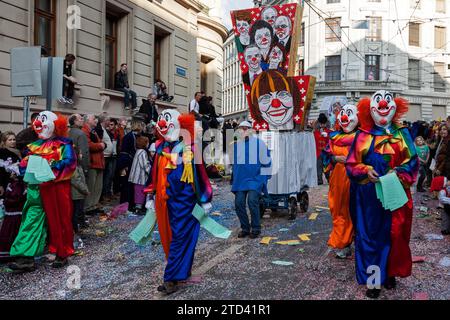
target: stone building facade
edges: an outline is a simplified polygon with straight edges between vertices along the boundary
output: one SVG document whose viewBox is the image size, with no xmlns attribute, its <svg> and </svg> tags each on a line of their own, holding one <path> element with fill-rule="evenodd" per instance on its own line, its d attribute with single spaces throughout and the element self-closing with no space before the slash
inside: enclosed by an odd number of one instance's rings
<svg viewBox="0 0 450 320">
<path fill-rule="evenodd" d="M 11 97 L 10 86 L 10 49 L 16 47 L 43 45 L 51 56 L 63 57 L 68 53 L 74 53 L 77 58 L 72 72 L 80 84 L 76 85 L 74 111 L 54 101 L 53 110 L 68 114 L 75 112 L 99 114 L 105 112 L 114 117 L 131 116 L 130 112 L 124 110 L 121 93 L 113 90 L 113 78 L 121 63 L 127 63 L 129 67 L 129 77 L 130 87 L 137 92 L 139 106 L 142 98 L 146 98 L 151 91 L 155 79 L 159 78 L 167 84 L 169 94 L 175 96 L 172 103 L 160 103 L 159 108 L 177 108 L 181 111 L 185 111 L 195 92 L 202 90 L 213 97 L 216 105 L 221 107 L 222 99 L 223 45 L 228 32 L 219 18 L 209 15 L 209 9 L 203 2 L 195 0 L 101 0 L 95 1 L 79 0 L 0 0 L 0 125 L 2 131 L 9 129 L 18 130 L 22 121 L 22 99 Z M 45 100 L 39 97 L 32 100 L 31 111 L 45 110 Z M 77 9 L 80 14 L 80 28 L 68 27 Z"/>
</svg>

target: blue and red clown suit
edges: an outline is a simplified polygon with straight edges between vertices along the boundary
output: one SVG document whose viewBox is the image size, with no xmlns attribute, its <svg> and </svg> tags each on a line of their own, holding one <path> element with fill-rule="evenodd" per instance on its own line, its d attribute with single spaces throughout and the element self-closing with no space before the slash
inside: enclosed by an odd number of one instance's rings
<svg viewBox="0 0 450 320">
<path fill-rule="evenodd" d="M 39 117 L 34 121 L 33 126 L 40 139 L 28 145 L 23 159 L 20 164 L 21 173 L 25 173 L 29 157 L 33 155 L 44 158 L 49 164 L 55 177 L 52 181 L 41 184 L 39 188 L 42 203 L 47 219 L 49 234 L 49 252 L 56 255 L 57 259 L 63 260 L 74 254 L 73 241 L 73 237 L 72 216 L 73 212 L 71 194 L 71 184 L 70 180 L 76 168 L 77 160 L 74 150 L 72 141 L 67 137 L 68 129 L 68 123 L 66 117 L 58 116 L 51 112 L 46 111 L 40 113 Z"/>
<path fill-rule="evenodd" d="M 413 202 L 411 196 L 410 187 L 416 180 L 419 167 L 418 157 L 408 129 L 400 124 L 400 119 L 408 110 L 408 104 L 406 100 L 399 98 L 393 98 L 389 92 L 382 91 L 376 93 L 371 99 L 367 98 L 361 100 L 358 106 L 358 113 L 360 124 L 360 129 L 357 133 L 346 162 L 346 169 L 351 182 L 351 188 L 350 211 L 356 232 L 355 239 L 355 249 L 356 277 L 359 284 L 368 284 L 368 279 L 373 273 L 373 267 L 379 267 L 381 285 L 391 288 L 395 287 L 395 277 L 407 277 L 411 275 L 412 267 L 412 259 L 409 244 L 412 224 Z M 405 189 L 408 201 L 404 206 L 394 211 L 385 210 L 377 197 L 373 175 L 380 177 L 394 171 Z M 378 294 L 370 297 L 379 297 L 379 288 Z"/>
<path fill-rule="evenodd" d="M 212 197 L 212 189 L 203 164 L 193 158 L 201 159 L 201 153 L 195 150 L 196 145 L 193 143 L 195 118 L 191 115 L 180 115 L 176 110 L 164 110 L 160 116 L 156 128 L 161 137 L 156 144 L 156 152 L 152 170 L 151 183 L 147 191 L 155 194 L 155 208 L 158 226 L 162 244 L 167 260 L 164 276 L 164 284 L 170 283 L 175 284 L 190 277 L 200 228 L 199 222 L 192 213 L 196 205 L 210 204 Z M 189 133 L 181 139 L 179 135 L 183 133 Z M 158 289 L 164 291 L 168 288 Z"/>
</svg>

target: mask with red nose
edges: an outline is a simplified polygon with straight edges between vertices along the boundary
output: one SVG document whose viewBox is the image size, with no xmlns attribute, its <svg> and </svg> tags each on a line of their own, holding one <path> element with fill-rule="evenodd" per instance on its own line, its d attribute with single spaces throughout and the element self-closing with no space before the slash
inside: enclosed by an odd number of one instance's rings
<svg viewBox="0 0 450 320">
<path fill-rule="evenodd" d="M 349 133 L 353 131 L 357 127 L 358 123 L 357 109 L 356 106 L 352 105 L 345 105 L 341 110 L 338 115 L 338 121 L 340 126 L 345 133 Z"/>
<path fill-rule="evenodd" d="M 381 127 L 386 128 L 390 125 L 394 117 L 397 110 L 397 106 L 394 100 L 392 93 L 384 90 L 377 91 L 372 97 L 370 104 L 370 111 L 372 118 L 377 126 Z"/>
<path fill-rule="evenodd" d="M 164 110 L 159 117 L 156 126 L 156 128 L 159 133 L 165 140 L 169 142 L 173 142 L 178 140 L 180 136 L 180 123 L 177 119 L 180 117 L 180 113 L 175 110 Z"/>
<path fill-rule="evenodd" d="M 32 125 L 34 130 L 40 139 L 41 139 L 45 140 L 53 137 L 54 136 L 55 128 L 55 122 L 58 118 L 57 115 L 52 112 L 46 111 L 42 111 L 39 115 L 34 121 Z"/>
</svg>

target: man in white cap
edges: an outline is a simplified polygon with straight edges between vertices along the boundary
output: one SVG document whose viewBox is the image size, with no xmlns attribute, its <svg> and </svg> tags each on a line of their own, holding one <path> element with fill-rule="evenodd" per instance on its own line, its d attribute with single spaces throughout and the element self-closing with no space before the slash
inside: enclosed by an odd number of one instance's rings
<svg viewBox="0 0 450 320">
<path fill-rule="evenodd" d="M 253 239 L 257 238 L 261 233 L 259 202 L 261 194 L 267 191 L 267 182 L 270 177 L 270 172 L 271 160 L 269 151 L 264 142 L 252 134 L 251 125 L 248 121 L 242 121 L 238 128 L 238 141 L 234 144 L 232 189 L 231 190 L 235 195 L 235 209 L 241 225 L 241 230 L 237 237 L 244 238 L 248 236 Z M 251 216 L 251 224 L 249 221 L 246 208 L 247 201 Z"/>
</svg>

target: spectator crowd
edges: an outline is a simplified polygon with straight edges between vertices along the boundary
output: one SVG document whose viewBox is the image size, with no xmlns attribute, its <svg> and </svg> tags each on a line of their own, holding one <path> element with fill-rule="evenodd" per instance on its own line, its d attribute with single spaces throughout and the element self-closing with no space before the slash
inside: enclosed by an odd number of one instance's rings
<svg viewBox="0 0 450 320">
<path fill-rule="evenodd" d="M 128 210 L 137 215 L 145 215 L 146 196 L 143 190 L 148 186 L 153 159 L 156 151 L 155 144 L 157 139 L 156 124 L 159 119 L 157 100 L 171 101 L 173 97 L 168 96 L 164 83 L 158 80 L 152 93 L 142 103 L 131 119 L 109 117 L 105 112 L 99 115 L 74 113 L 68 119 L 69 128 L 68 137 L 72 140 L 77 159 L 77 168 L 71 179 L 71 191 L 73 210 L 74 249 L 85 246 L 80 235 L 84 229 L 89 228 L 89 217 L 105 214 L 104 206 L 113 203 L 128 204 Z M 18 164 L 26 155 L 27 145 L 39 139 L 32 125 L 39 114 L 34 112 L 31 116 L 31 125 L 17 134 L 11 131 L 1 132 L 0 153 L 0 263 L 14 260 L 10 255 L 10 250 L 19 231 L 25 204 L 27 200 L 26 186 L 18 170 Z M 205 130 L 219 127 L 218 117 L 212 104 L 212 98 L 206 96 L 204 92 L 199 92 L 193 101 L 197 102 L 196 116 L 200 117 Z M 116 83 L 121 83 L 127 88 L 126 65 L 123 65 L 116 78 Z M 124 89 L 125 99 L 135 107 L 134 94 Z M 71 93 L 73 83 L 65 83 L 65 92 Z M 72 98 L 70 94 L 65 93 L 64 97 L 66 101 Z M 71 56 L 67 59 L 75 59 Z M 70 77 L 70 71 L 66 72 Z"/>
</svg>

